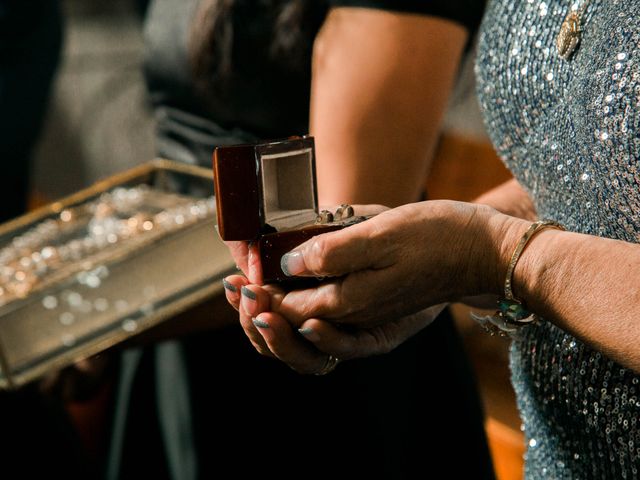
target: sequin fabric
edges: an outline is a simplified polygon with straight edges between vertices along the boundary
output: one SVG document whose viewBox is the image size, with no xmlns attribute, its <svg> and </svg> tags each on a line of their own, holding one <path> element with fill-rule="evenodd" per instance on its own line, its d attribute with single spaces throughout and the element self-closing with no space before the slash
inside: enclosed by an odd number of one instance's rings
<svg viewBox="0 0 640 480">
<path fill-rule="evenodd" d="M 502 158 L 534 200 L 540 217 L 554 219 L 565 225 L 568 230 L 640 243 L 640 29 L 640 0 L 591 0 L 584 11 L 581 44 L 568 62 L 558 57 L 555 41 L 572 2 L 567 0 L 493 0 L 488 7 L 480 37 L 477 62 L 478 93 L 490 136 Z M 640 376 L 614 362 L 547 322 L 524 329 L 512 343 L 511 358 L 512 378 L 517 396 L 527 443 L 525 475 L 527 479 L 640 479 Z"/>
</svg>

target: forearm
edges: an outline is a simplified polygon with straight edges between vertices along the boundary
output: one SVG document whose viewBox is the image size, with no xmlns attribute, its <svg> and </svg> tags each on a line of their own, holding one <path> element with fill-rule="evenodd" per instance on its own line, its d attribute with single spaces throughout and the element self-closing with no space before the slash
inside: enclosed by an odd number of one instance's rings
<svg viewBox="0 0 640 480">
<path fill-rule="evenodd" d="M 336 8 L 331 11 L 314 43 L 310 128 L 316 139 L 319 203 L 326 205 L 344 203 L 366 204 L 375 203 L 395 206 L 419 200 L 439 133 L 440 124 L 455 77 L 467 34 L 463 28 L 452 22 L 422 15 L 411 15 L 364 8 Z"/>
<path fill-rule="evenodd" d="M 640 280 L 637 273 L 640 266 L 640 245 L 627 242 L 555 230 L 544 230 L 534 237 L 523 253 L 514 273 L 514 294 L 526 304 L 529 309 L 625 366 L 640 373 Z M 501 264 L 506 266 L 512 250 L 528 224 L 520 221 L 511 221 L 501 249 Z"/>
<path fill-rule="evenodd" d="M 537 219 L 537 213 L 531 199 L 528 194 L 516 179 L 512 179 L 497 186 L 474 200 L 474 203 L 478 203 L 490 206 L 504 214 L 519 218 L 533 221 Z"/>
</svg>

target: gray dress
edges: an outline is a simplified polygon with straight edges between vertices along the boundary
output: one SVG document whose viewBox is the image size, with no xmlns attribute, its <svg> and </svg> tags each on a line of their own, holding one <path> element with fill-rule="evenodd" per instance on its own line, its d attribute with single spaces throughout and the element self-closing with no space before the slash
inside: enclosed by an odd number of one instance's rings
<svg viewBox="0 0 640 480">
<path fill-rule="evenodd" d="M 556 53 L 555 39 L 574 0 L 495 0 L 490 3 L 484 20 L 477 61 L 478 91 L 489 133 L 501 157 L 533 198 L 540 218 L 552 218 L 566 225 L 567 230 L 640 243 L 640 0 L 590 0 L 584 13 L 582 43 L 569 61 L 563 60 Z M 640 376 L 614 362 L 548 322 L 525 330 L 513 341 L 511 355 L 512 379 L 516 390 L 527 440 L 526 479 L 603 479 L 640 478 Z"/>
</svg>

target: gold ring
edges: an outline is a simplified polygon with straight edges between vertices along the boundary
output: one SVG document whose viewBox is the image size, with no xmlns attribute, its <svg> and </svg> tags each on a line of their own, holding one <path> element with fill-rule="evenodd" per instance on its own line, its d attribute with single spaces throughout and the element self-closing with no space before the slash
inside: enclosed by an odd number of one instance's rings
<svg viewBox="0 0 640 480">
<path fill-rule="evenodd" d="M 337 357 L 329 354 L 327 357 L 325 362 L 322 368 L 314 374 L 320 376 L 325 375 L 333 371 L 337 366 L 340 361 Z"/>
</svg>

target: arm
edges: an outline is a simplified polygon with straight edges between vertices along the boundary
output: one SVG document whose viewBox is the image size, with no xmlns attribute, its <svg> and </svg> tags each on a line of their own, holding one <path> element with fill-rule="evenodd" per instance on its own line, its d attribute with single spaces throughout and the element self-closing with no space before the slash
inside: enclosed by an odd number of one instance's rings
<svg viewBox="0 0 640 480">
<path fill-rule="evenodd" d="M 531 309 L 548 319 L 552 319 L 556 325 L 636 372 L 640 372 L 640 276 L 640 245 L 622 241 L 574 233 L 548 230 L 541 232 L 526 249 L 514 273 L 515 291 Z"/>
<path fill-rule="evenodd" d="M 492 207 L 502 213 L 527 220 L 535 221 L 537 218 L 537 213 L 531 199 L 528 194 L 517 181 L 516 179 L 511 179 L 485 193 L 473 201 L 475 203 L 484 204 Z"/>
<path fill-rule="evenodd" d="M 375 203 L 394 206 L 418 200 L 421 193 L 439 132 L 440 124 L 455 78 L 467 35 L 464 28 L 450 21 L 428 16 L 404 14 L 365 8 L 335 8 L 329 14 L 314 43 L 310 119 L 310 130 L 315 135 L 318 161 L 317 169 L 320 204 L 327 205 Z"/>
</svg>

